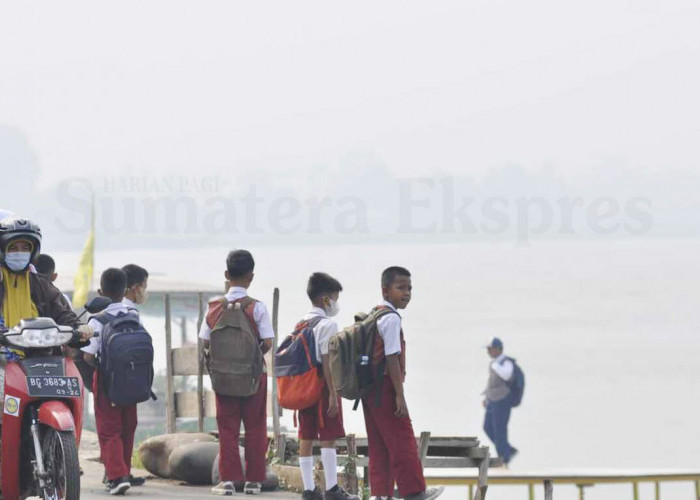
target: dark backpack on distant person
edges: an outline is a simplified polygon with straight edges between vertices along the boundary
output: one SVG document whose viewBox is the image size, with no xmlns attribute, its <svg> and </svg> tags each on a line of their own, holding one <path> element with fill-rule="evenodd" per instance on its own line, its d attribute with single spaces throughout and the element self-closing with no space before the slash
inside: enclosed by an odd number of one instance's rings
<svg viewBox="0 0 700 500">
<path fill-rule="evenodd" d="M 138 314 L 131 311 L 127 313 L 120 312 L 116 316 L 103 312 L 92 317 L 101 323 L 103 327 L 100 337 L 99 369 L 99 381 L 101 389 L 112 404 L 119 405 L 129 405 L 143 402 L 151 398 L 156 399 L 151 389 L 154 376 L 154 350 L 151 336 L 140 322 Z"/>
<path fill-rule="evenodd" d="M 260 338 L 257 327 L 253 319 L 253 313 L 256 301 L 248 296 L 229 303 L 225 298 L 220 299 L 221 315 L 212 329 L 210 337 L 210 346 L 205 357 L 214 392 L 218 394 L 228 396 L 245 397 L 255 395 L 259 390 L 261 378 L 265 376 L 263 355 L 260 343 Z"/>
<path fill-rule="evenodd" d="M 517 363 L 515 359 L 506 356 L 505 360 L 510 360 L 513 364 L 513 373 L 510 379 L 506 383 L 510 390 L 510 395 L 512 407 L 517 407 L 521 404 L 524 392 L 525 384 L 525 375 L 521 368 Z"/>
<path fill-rule="evenodd" d="M 398 314 L 394 310 L 387 308 L 376 308 L 369 313 L 358 313 L 355 317 L 355 323 L 332 337 L 329 342 L 329 363 L 335 388 L 338 394 L 345 399 L 354 400 L 356 409 L 360 400 L 374 388 L 378 386 L 384 374 L 385 365 L 384 361 L 378 367 L 373 361 L 376 340 L 379 335 L 377 321 L 387 314 Z"/>
</svg>

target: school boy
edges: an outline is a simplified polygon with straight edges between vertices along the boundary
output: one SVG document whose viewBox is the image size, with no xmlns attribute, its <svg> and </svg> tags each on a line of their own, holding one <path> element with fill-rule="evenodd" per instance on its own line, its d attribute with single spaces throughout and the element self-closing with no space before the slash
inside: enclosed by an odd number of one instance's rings
<svg viewBox="0 0 700 500">
<path fill-rule="evenodd" d="M 244 488 L 245 494 L 261 494 L 261 484 L 266 478 L 265 461 L 267 442 L 267 416 L 266 412 L 267 388 L 267 376 L 263 373 L 257 394 L 246 397 L 239 397 L 216 394 L 217 422 L 220 435 L 220 458 L 219 469 L 221 482 L 212 488 L 211 493 L 218 495 L 231 495 L 235 493 L 234 482 L 245 482 Z M 248 296 L 247 291 L 254 277 L 254 260 L 250 252 L 243 250 L 234 250 L 227 255 L 225 277 L 230 287 L 224 298 L 229 303 L 240 302 Z M 253 299 L 254 307 L 248 307 L 245 312 L 258 336 L 263 354 L 271 349 L 274 336 L 270 316 L 266 307 L 262 302 Z M 222 300 L 217 299 L 210 301 L 206 317 L 199 334 L 205 349 L 209 349 L 211 334 L 223 313 Z M 245 458 L 246 464 L 244 477 L 238 446 L 241 420 L 245 428 Z"/>
<path fill-rule="evenodd" d="M 395 481 L 402 497 L 407 500 L 431 500 L 443 493 L 444 487 L 427 489 L 403 388 L 406 370 L 405 342 L 398 310 L 405 309 L 410 301 L 412 290 L 411 276 L 408 270 L 400 267 L 389 267 L 382 273 L 381 282 L 383 301 L 378 307 L 390 309 L 393 313 L 382 316 L 377 322 L 377 329 L 380 335 L 377 339 L 379 344 L 372 361 L 375 366 L 386 360 L 385 372 L 378 387 L 371 391 L 362 401 L 369 446 L 369 467 L 371 494 L 376 497 L 393 497 Z M 379 391 L 380 398 L 379 405 L 375 391 Z"/>
<path fill-rule="evenodd" d="M 106 486 L 111 495 L 122 495 L 133 485 L 143 485 L 142 479 L 131 477 L 131 461 L 135 432 L 137 425 L 137 404 L 125 405 L 115 405 L 110 402 L 99 382 L 99 370 L 95 369 L 93 379 L 94 408 L 98 438 L 107 481 Z M 122 302 L 126 290 L 127 276 L 121 269 L 109 268 L 102 273 L 98 294 L 109 298 L 113 301 L 103 312 L 112 316 L 116 316 L 121 313 L 137 314 L 128 309 Z M 96 332 L 89 345 L 83 348 L 86 362 L 93 366 L 97 366 L 96 357 L 100 350 L 100 335 L 104 327 L 102 323 L 93 317 L 88 323 Z"/>
<path fill-rule="evenodd" d="M 36 257 L 34 266 L 37 273 L 45 276 L 53 283 L 57 280 L 58 274 L 56 271 L 56 267 L 55 260 L 50 255 L 42 253 Z M 68 306 L 72 309 L 72 303 L 69 297 L 65 293 L 61 293 Z"/>
<path fill-rule="evenodd" d="M 138 310 L 137 305 L 142 305 L 148 300 L 148 279 L 149 275 L 146 269 L 135 264 L 129 264 L 122 267 L 127 277 L 127 286 L 125 296 L 122 302 L 130 309 Z"/>
<path fill-rule="evenodd" d="M 305 500 L 360 500 L 357 496 L 350 495 L 337 484 L 337 454 L 334 440 L 345 437 L 341 400 L 335 391 L 329 364 L 328 342 L 339 330 L 336 322 L 331 318 L 337 315 L 339 311 L 338 301 L 342 286 L 337 280 L 325 273 L 316 272 L 310 276 L 307 286 L 307 294 L 313 306 L 310 312 L 305 315 L 301 321 L 318 321 L 313 329 L 316 353 L 316 359 L 322 361 L 324 384 L 321 400 L 314 405 L 299 412 L 300 465 L 304 489 L 301 497 Z M 321 455 L 325 477 L 325 491 L 324 495 L 314 484 L 313 473 L 313 439 L 320 439 Z"/>
</svg>

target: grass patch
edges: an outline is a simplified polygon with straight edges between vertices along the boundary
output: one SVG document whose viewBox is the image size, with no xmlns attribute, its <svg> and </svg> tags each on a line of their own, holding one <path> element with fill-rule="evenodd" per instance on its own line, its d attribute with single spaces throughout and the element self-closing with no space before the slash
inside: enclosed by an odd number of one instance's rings
<svg viewBox="0 0 700 500">
<path fill-rule="evenodd" d="M 133 468 L 143 469 L 145 470 L 144 464 L 143 463 L 140 458 L 138 451 L 138 445 L 136 445 L 133 450 L 131 460 L 131 464 Z"/>
</svg>

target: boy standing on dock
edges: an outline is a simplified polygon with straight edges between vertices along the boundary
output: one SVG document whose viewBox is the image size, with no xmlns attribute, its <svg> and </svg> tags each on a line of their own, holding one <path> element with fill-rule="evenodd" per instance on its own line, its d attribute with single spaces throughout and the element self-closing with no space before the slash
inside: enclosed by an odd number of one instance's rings
<svg viewBox="0 0 700 500">
<path fill-rule="evenodd" d="M 337 324 L 332 318 L 339 312 L 338 301 L 342 286 L 336 279 L 325 273 L 316 272 L 310 276 L 307 286 L 307 294 L 313 306 L 310 312 L 302 318 L 300 324 L 310 324 L 315 341 L 316 359 L 322 361 L 324 383 L 321 400 L 314 405 L 299 411 L 300 465 L 304 487 L 302 498 L 306 500 L 360 500 L 357 496 L 350 495 L 337 484 L 337 456 L 335 440 L 345 437 L 341 399 L 336 393 L 329 365 L 328 343 L 331 337 L 339 332 Z M 321 455 L 325 477 L 325 494 L 314 485 L 313 470 L 314 463 L 313 454 L 313 439 L 320 439 Z"/>
<path fill-rule="evenodd" d="M 199 334 L 202 339 L 216 396 L 217 420 L 220 442 L 220 460 L 219 467 L 221 482 L 210 490 L 213 494 L 226 496 L 235 494 L 234 482 L 245 482 L 244 490 L 246 494 L 261 494 L 261 484 L 266 478 L 265 456 L 267 445 L 267 377 L 262 356 L 271 349 L 274 334 L 268 310 L 264 304 L 248 296 L 247 291 L 254 277 L 255 264 L 252 255 L 247 250 L 234 250 L 227 255 L 225 275 L 229 288 L 224 297 L 211 300 Z M 245 428 L 245 477 L 243 471 L 238 447 L 241 421 Z M 245 396 L 229 395 L 243 393 L 241 386 L 249 391 Z"/>
<path fill-rule="evenodd" d="M 382 273 L 381 282 L 383 301 L 377 308 L 389 309 L 392 313 L 381 316 L 377 322 L 377 337 L 372 362 L 383 374 L 379 373 L 377 384 L 362 401 L 368 439 L 370 463 L 369 467 L 371 494 L 376 497 L 394 497 L 394 481 L 402 497 L 407 500 L 431 500 L 438 497 L 443 491 L 443 487 L 427 489 L 403 387 L 406 370 L 405 342 L 398 310 L 406 308 L 411 299 L 412 287 L 410 272 L 403 267 L 389 267 Z"/>
</svg>

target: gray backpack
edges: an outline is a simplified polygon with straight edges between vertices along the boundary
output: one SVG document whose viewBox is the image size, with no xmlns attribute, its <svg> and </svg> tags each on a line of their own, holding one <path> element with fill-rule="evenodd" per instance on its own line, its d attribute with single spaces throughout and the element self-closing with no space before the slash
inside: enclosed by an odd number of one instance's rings
<svg viewBox="0 0 700 500">
<path fill-rule="evenodd" d="M 210 374 L 213 389 L 218 395 L 245 397 L 255 395 L 258 391 L 261 378 L 264 374 L 264 364 L 258 331 L 253 318 L 253 312 L 256 301 L 248 296 L 231 303 L 222 298 L 222 314 L 211 332 L 209 353 L 206 357 L 207 367 Z"/>
<path fill-rule="evenodd" d="M 379 335 L 377 321 L 385 315 L 398 313 L 386 307 L 374 308 L 369 314 L 359 313 L 355 315 L 355 323 L 345 328 L 329 340 L 329 365 L 336 391 L 343 398 L 356 401 L 353 410 L 358 407 L 359 401 L 373 389 L 381 386 L 385 366 L 384 361 L 376 367 L 374 363 L 377 356 L 378 345 L 376 340 Z M 378 407 L 378 399 L 381 394 L 376 392 Z"/>
</svg>

